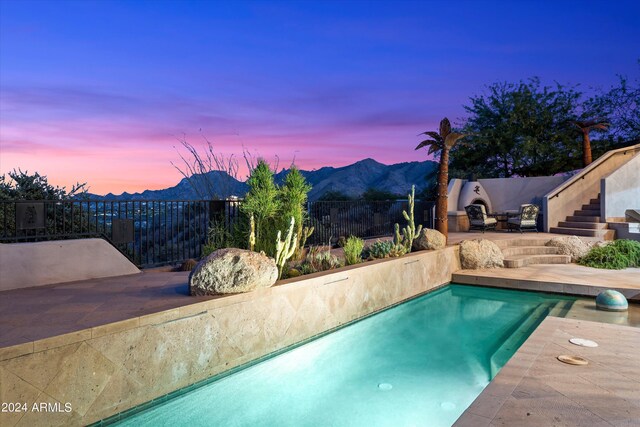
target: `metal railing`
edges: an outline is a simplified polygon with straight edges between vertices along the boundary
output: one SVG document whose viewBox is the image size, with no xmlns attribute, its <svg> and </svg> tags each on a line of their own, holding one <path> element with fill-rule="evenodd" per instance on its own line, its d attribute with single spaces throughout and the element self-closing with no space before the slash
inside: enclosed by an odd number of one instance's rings
<svg viewBox="0 0 640 427">
<path fill-rule="evenodd" d="M 230 224 L 230 219 L 237 216 L 239 203 L 235 201 L 136 200 L 131 201 L 77 200 L 53 201 L 13 201 L 0 201 L 0 242 L 25 242 L 92 237 L 102 237 L 110 242 L 138 266 L 149 267 L 174 263 L 190 258 L 198 258 L 207 240 L 210 220 L 217 218 Z"/>
<path fill-rule="evenodd" d="M 221 225 L 230 232 L 235 221 L 240 218 L 240 201 L 135 200 L 123 201 L 88 200 L 40 200 L 36 201 L 18 200 L 0 200 L 0 242 L 7 243 L 97 237 L 106 239 L 139 267 L 150 267 L 177 263 L 189 258 L 199 258 L 210 234 L 217 231 Z M 316 229 L 306 244 L 335 244 L 341 236 L 357 236 L 365 239 L 391 235 L 395 223 L 406 224 L 401 211 L 407 210 L 407 200 L 374 201 L 357 200 L 353 201 L 320 201 L 308 203 L 308 222 Z M 415 212 L 416 223 L 433 229 L 433 203 L 416 201 Z M 211 227 L 215 221 L 216 229 Z"/>
<path fill-rule="evenodd" d="M 408 200 L 371 201 L 363 200 L 353 200 L 351 201 L 317 201 L 309 204 L 309 222 L 314 228 L 314 232 L 307 242 L 311 244 L 319 244 L 336 243 L 340 237 L 355 236 L 366 239 L 387 236 L 393 233 L 395 223 L 399 223 L 402 227 L 406 222 L 401 211 L 408 209 Z M 434 202 L 416 201 L 414 209 L 414 213 L 416 224 L 421 224 L 425 227 L 434 228 Z"/>
</svg>

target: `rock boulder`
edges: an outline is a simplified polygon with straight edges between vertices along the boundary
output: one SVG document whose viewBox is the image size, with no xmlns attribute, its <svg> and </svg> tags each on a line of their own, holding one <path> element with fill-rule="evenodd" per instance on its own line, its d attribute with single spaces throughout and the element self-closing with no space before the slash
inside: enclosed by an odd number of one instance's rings
<svg viewBox="0 0 640 427">
<path fill-rule="evenodd" d="M 473 239 L 460 242 L 460 255 L 461 265 L 463 269 L 481 269 L 503 267 L 504 265 L 504 257 L 502 252 L 498 246 L 492 241 L 484 239 Z"/>
<path fill-rule="evenodd" d="M 571 256 L 571 261 L 575 263 L 576 262 L 587 254 L 593 245 L 593 243 L 588 243 L 576 236 L 568 236 L 564 237 L 554 237 L 544 245 L 558 248 L 558 253 L 562 255 L 567 255 Z"/>
<path fill-rule="evenodd" d="M 414 240 L 412 249 L 417 251 L 420 250 L 430 250 L 443 249 L 446 245 L 446 239 L 444 235 L 438 231 L 433 229 L 423 228 L 420 234 L 416 240 Z"/>
<path fill-rule="evenodd" d="M 201 260 L 189 276 L 190 294 L 195 296 L 250 292 L 256 289 L 270 287 L 277 281 L 278 271 L 275 260 L 261 253 L 232 248 L 218 250 Z"/>
</svg>

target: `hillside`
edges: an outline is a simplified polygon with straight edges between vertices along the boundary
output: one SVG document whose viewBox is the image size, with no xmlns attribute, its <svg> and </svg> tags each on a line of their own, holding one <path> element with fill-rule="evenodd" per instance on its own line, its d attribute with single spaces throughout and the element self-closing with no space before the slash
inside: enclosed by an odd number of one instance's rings
<svg viewBox="0 0 640 427">
<path fill-rule="evenodd" d="M 311 201 L 316 200 L 329 191 L 340 192 L 352 197 L 357 197 L 370 188 L 386 191 L 396 194 L 406 194 L 410 189 L 412 184 L 416 184 L 416 192 L 422 191 L 426 184 L 425 177 L 437 168 L 437 163 L 430 161 L 400 163 L 391 165 L 385 165 L 369 158 L 347 166 L 338 168 L 326 167 L 311 171 L 300 170 L 304 176 L 313 187 L 309 195 Z M 205 175 L 195 175 L 190 178 L 192 182 L 184 178 L 175 186 L 160 190 L 146 190 L 140 193 L 124 193 L 117 195 L 110 193 L 104 196 L 91 195 L 92 198 L 102 198 L 108 200 L 194 200 L 205 198 L 207 194 L 216 194 L 220 197 L 232 195 L 241 197 L 247 192 L 247 185 L 223 172 L 213 171 Z M 281 183 L 286 175 L 287 169 L 275 174 L 276 183 Z"/>
</svg>

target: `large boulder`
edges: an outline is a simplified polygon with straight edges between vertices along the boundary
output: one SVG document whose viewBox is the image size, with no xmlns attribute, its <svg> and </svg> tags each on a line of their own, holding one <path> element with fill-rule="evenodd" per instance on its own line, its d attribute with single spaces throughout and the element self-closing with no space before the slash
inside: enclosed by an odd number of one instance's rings
<svg viewBox="0 0 640 427">
<path fill-rule="evenodd" d="M 463 269 L 481 269 L 503 267 L 504 265 L 504 255 L 498 246 L 492 241 L 484 239 L 473 239 L 460 242 L 460 255 L 461 265 Z"/>
<path fill-rule="evenodd" d="M 564 236 L 562 237 L 556 237 L 546 242 L 546 246 L 558 248 L 558 254 L 571 256 L 571 261 L 576 262 L 587 254 L 595 243 L 590 243 L 583 240 L 576 236 Z"/>
<path fill-rule="evenodd" d="M 275 260 L 261 253 L 232 248 L 228 248 L 215 251 L 200 261 L 189 276 L 190 293 L 197 296 L 249 292 L 256 289 L 270 287 L 275 283 L 278 277 L 278 271 Z"/>
<path fill-rule="evenodd" d="M 446 246 L 446 238 L 443 234 L 438 231 L 433 229 L 423 228 L 419 236 L 414 240 L 413 245 L 413 250 L 432 250 L 441 249 Z"/>
</svg>

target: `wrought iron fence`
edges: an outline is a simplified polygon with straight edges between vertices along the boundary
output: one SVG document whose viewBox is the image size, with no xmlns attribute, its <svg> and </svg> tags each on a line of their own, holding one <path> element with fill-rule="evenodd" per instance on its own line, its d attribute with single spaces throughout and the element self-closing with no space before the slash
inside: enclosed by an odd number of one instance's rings
<svg viewBox="0 0 640 427">
<path fill-rule="evenodd" d="M 177 263 L 189 258 L 198 258 L 211 233 L 216 233 L 221 225 L 229 231 L 240 217 L 240 201 L 232 200 L 217 201 L 155 200 L 117 201 L 91 200 L 39 201 L 3 200 L 0 204 L 0 242 L 24 242 L 91 237 L 102 237 L 109 241 L 134 263 L 142 268 Z M 373 238 L 392 234 L 395 223 L 405 224 L 402 213 L 407 207 L 407 200 L 385 201 L 319 201 L 308 204 L 308 221 L 316 229 L 306 244 L 335 244 L 341 236 L 357 236 L 363 238 Z M 433 203 L 416 201 L 415 212 L 416 223 L 433 229 Z"/>
<path fill-rule="evenodd" d="M 373 201 L 361 200 L 353 200 L 351 201 L 317 201 L 309 204 L 309 222 L 314 228 L 314 232 L 307 242 L 311 244 L 335 244 L 340 237 L 356 236 L 364 239 L 387 236 L 393 233 L 395 223 L 399 223 L 402 227 L 406 222 L 401 211 L 408 209 L 408 200 Z M 415 201 L 414 213 L 416 224 L 421 224 L 425 227 L 434 228 L 434 203 L 427 201 Z"/>
<path fill-rule="evenodd" d="M 0 201 L 0 242 L 20 242 L 91 237 L 102 237 L 109 241 L 133 262 L 142 267 L 148 267 L 169 264 L 200 256 L 203 244 L 207 241 L 210 221 L 215 219 L 230 225 L 233 218 L 237 217 L 239 201 L 182 201 L 146 200 L 124 201 L 84 200 L 42 201 Z"/>
</svg>

